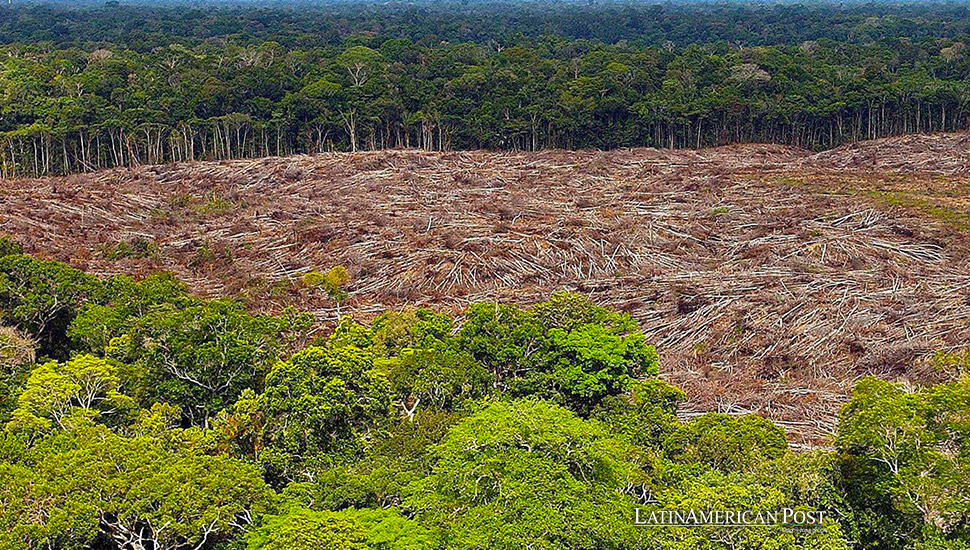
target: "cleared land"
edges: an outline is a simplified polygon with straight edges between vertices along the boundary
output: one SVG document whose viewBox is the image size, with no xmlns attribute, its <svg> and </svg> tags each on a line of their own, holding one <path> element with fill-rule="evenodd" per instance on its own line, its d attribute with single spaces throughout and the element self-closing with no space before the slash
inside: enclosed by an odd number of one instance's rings
<svg viewBox="0 0 970 550">
<path fill-rule="evenodd" d="M 354 274 L 348 310 L 364 318 L 384 309 L 428 305 L 457 312 L 467 302 L 493 300 L 531 303 L 560 288 L 584 292 L 637 318 L 662 355 L 662 375 L 689 394 L 688 411 L 758 412 L 787 426 L 796 444 L 823 441 L 853 381 L 868 374 L 925 382 L 943 376 L 928 359 L 934 352 L 970 346 L 970 135 L 952 134 L 878 140 L 817 154 L 781 146 L 745 145 L 698 151 L 636 150 L 528 153 L 391 151 L 157 166 L 37 180 L 0 181 L 0 231 L 17 236 L 30 252 L 100 274 L 173 270 L 200 293 L 242 293 L 257 309 L 276 310 L 288 303 L 316 311 L 322 319 L 333 319 L 331 304 L 297 285 L 301 273 L 342 263 Z"/>
</svg>

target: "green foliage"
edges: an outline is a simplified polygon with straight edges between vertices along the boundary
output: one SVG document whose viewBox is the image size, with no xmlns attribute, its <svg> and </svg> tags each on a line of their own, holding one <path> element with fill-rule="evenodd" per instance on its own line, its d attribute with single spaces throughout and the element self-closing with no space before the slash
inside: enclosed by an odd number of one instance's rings
<svg viewBox="0 0 970 550">
<path fill-rule="evenodd" d="M 366 534 L 361 527 L 351 520 L 332 512 L 315 512 L 299 509 L 282 516 L 270 517 L 262 527 L 247 536 L 247 550 L 369 550 L 366 541 Z"/>
<path fill-rule="evenodd" d="M 109 279 L 102 283 L 106 300 L 85 303 L 66 333 L 78 349 L 107 356 L 121 363 L 123 370 L 120 374 L 131 396 L 144 406 L 157 402 L 168 402 L 180 406 L 186 419 L 191 422 L 201 422 L 232 404 L 244 389 L 260 387 L 265 375 L 283 351 L 304 336 L 312 323 L 310 315 L 287 311 L 281 316 L 252 315 L 237 301 L 226 299 L 207 301 L 188 296 L 182 283 L 169 274 L 159 273 L 138 281 L 122 276 Z"/>
<path fill-rule="evenodd" d="M 398 422 L 375 437 L 363 456 L 349 463 L 320 472 L 315 479 L 312 501 L 325 508 L 332 509 L 399 506 L 403 501 L 409 486 L 430 474 L 433 461 L 430 448 L 441 441 L 451 427 L 463 418 L 457 412 L 419 411 L 410 421 Z"/>
<path fill-rule="evenodd" d="M 232 212 L 236 209 L 236 205 L 231 201 L 217 195 L 213 194 L 203 203 L 196 207 L 196 211 L 201 217 L 208 218 L 223 216 Z"/>
<path fill-rule="evenodd" d="M 106 259 L 113 260 L 126 259 L 124 258 L 140 259 L 147 258 L 159 260 L 161 252 L 157 243 L 140 237 L 126 241 L 120 241 L 112 245 L 105 246 L 102 250 L 102 254 Z"/>
<path fill-rule="evenodd" d="M 848 550 L 850 546 L 835 517 L 822 521 L 822 528 L 802 532 L 771 527 L 753 527 L 730 530 L 714 527 L 674 528 L 648 528 L 644 534 L 648 547 L 666 549 L 742 549 L 753 550 L 767 548 L 782 550 L 814 549 L 819 550 Z M 641 510 L 641 517 L 648 517 L 652 509 L 685 510 L 743 510 L 753 512 L 776 512 L 785 508 L 812 509 L 804 503 L 794 500 L 782 490 L 770 483 L 763 483 L 749 477 L 735 474 L 726 475 L 712 469 L 695 476 L 691 476 L 672 487 L 659 492 L 656 508 L 648 507 Z"/>
<path fill-rule="evenodd" d="M 132 318 L 141 316 L 163 304 L 176 307 L 184 307 L 198 302 L 188 295 L 184 285 L 170 273 L 161 272 L 153 274 L 139 281 L 126 276 L 115 276 L 104 281 L 105 303 L 88 302 L 79 312 L 68 328 L 67 334 L 77 349 L 93 353 L 104 353 L 111 345 L 111 340 L 121 335 Z"/>
<path fill-rule="evenodd" d="M 872 540 L 890 547 L 900 547 L 909 542 L 917 542 L 924 536 L 967 537 L 970 520 L 970 440 L 970 379 L 966 378 L 917 391 L 908 391 L 902 387 L 872 377 L 859 382 L 840 416 L 839 433 L 836 442 L 843 459 L 849 498 L 861 519 L 864 541 Z"/>
<path fill-rule="evenodd" d="M 496 383 L 503 389 L 509 388 L 515 377 L 529 370 L 531 356 L 539 345 L 539 341 L 543 334 L 543 327 L 525 311 L 512 305 L 500 304 L 473 304 L 467 309 L 465 323 L 460 333 L 461 347 L 469 352 L 496 377 Z"/>
<path fill-rule="evenodd" d="M 963 376 L 970 376 L 970 348 L 957 351 L 937 352 L 934 356 L 932 362 L 933 366 L 950 377 L 955 378 Z"/>
<path fill-rule="evenodd" d="M 840 417 L 835 451 L 790 452 L 782 429 L 761 417 L 705 414 L 682 424 L 676 417 L 685 393 L 656 378 L 658 359 L 633 320 L 573 294 L 559 293 L 530 309 L 494 304 L 470 305 L 459 331 L 453 318 L 426 309 L 382 314 L 369 327 L 344 316 L 327 338 L 285 357 L 303 342 L 311 321 L 307 315 L 253 316 L 235 301 L 193 299 L 171 275 L 97 280 L 62 265 L 10 254 L 0 260 L 4 320 L 18 323 L 17 329 L 0 329 L 0 348 L 9 420 L 0 434 L 0 550 L 288 550 L 336 548 L 365 550 L 818 549 L 964 550 L 970 521 L 970 379 L 961 378 L 963 355 L 940 356 L 955 381 L 916 390 L 874 379 L 860 381 Z M 634 510 L 674 509 L 776 511 L 781 508 L 824 510 L 830 515 L 818 529 L 802 531 L 765 527 L 733 530 L 633 527 Z M 67 357 L 34 364 L 32 341 L 20 334 L 27 327 Z M 386 77 L 381 66 L 369 68 L 368 81 Z"/>
<path fill-rule="evenodd" d="M 511 403 L 494 403 L 455 426 L 433 451 L 435 462 L 431 475 L 413 485 L 405 506 L 415 509 L 423 521 L 448 530 L 445 548 L 486 549 L 541 548 L 556 549 L 612 547 L 630 535 L 632 502 L 619 491 L 626 485 L 643 481 L 638 466 L 629 460 L 626 447 L 609 438 L 600 425 L 580 419 L 567 410 L 541 401 L 524 400 Z"/>
<path fill-rule="evenodd" d="M 953 539 L 949 540 L 937 537 L 933 537 L 919 542 L 913 546 L 914 550 L 966 550 L 970 549 L 970 540 L 965 540 Z"/>
<path fill-rule="evenodd" d="M 340 304 L 347 296 L 344 286 L 350 281 L 350 275 L 346 268 L 342 266 L 335 266 L 325 273 L 315 272 L 308 272 L 303 276 L 302 281 L 305 286 L 312 288 L 319 288 L 325 291 L 330 298 L 337 306 L 337 314 L 339 319 L 339 310 Z"/>
<path fill-rule="evenodd" d="M 22 255 L 11 255 L 0 258 L 0 318 L 6 325 L 14 325 L 37 341 L 40 355 L 61 356 L 65 354 L 67 347 L 66 333 L 69 325 L 85 301 L 98 299 L 103 291 L 103 286 L 96 278 L 58 262 L 49 262 Z"/>
<path fill-rule="evenodd" d="M 537 304 L 531 309 L 532 316 L 541 321 L 546 328 L 570 332 L 588 325 L 596 325 L 607 327 L 614 333 L 630 333 L 639 331 L 637 323 L 627 314 L 622 314 L 605 307 L 596 304 L 586 297 L 579 294 L 564 292 L 554 292 L 548 301 Z"/>
<path fill-rule="evenodd" d="M 0 462 L 0 550 L 41 550 L 43 540 L 53 538 L 44 531 L 48 531 L 44 525 L 28 524 L 24 519 L 36 514 L 38 507 L 36 503 L 43 501 L 45 494 L 33 471 L 21 465 Z M 82 529 L 80 533 L 74 533 L 62 528 L 58 538 L 65 548 L 78 548 L 90 538 L 89 529 Z"/>
<path fill-rule="evenodd" d="M 550 389 L 564 395 L 566 403 L 576 410 L 586 413 L 604 397 L 618 394 L 628 388 L 635 376 L 641 375 L 656 374 L 658 357 L 653 347 L 646 344 L 643 334 L 617 335 L 609 328 L 598 325 L 583 325 L 569 332 L 556 328 L 550 329 L 547 335 L 548 356 L 542 359 L 538 369 L 526 376 L 520 388 L 514 389 L 514 393 L 525 391 L 541 395 Z"/>
<path fill-rule="evenodd" d="M 845 482 L 843 478 L 838 456 L 830 452 L 818 450 L 796 453 L 787 453 L 778 458 L 756 465 L 750 479 L 784 493 L 789 503 L 805 506 L 817 510 L 825 510 L 827 514 L 840 521 L 843 530 L 848 535 L 855 536 L 856 523 L 852 517 L 853 512 L 845 500 L 842 488 Z"/>
<path fill-rule="evenodd" d="M 467 350 L 494 375 L 497 386 L 515 396 L 535 395 L 555 400 L 584 415 L 588 415 L 604 398 L 622 394 L 636 378 L 656 374 L 659 362 L 655 349 L 647 344 L 634 321 L 627 315 L 619 315 L 592 303 L 584 297 L 566 293 L 557 293 L 548 301 L 525 312 L 513 306 L 481 304 L 470 306 L 465 324 L 460 334 L 462 348 Z"/>
<path fill-rule="evenodd" d="M 399 357 L 383 362 L 383 367 L 387 369 L 391 390 L 405 411 L 414 410 L 419 404 L 441 410 L 450 410 L 460 407 L 464 402 L 484 398 L 490 390 L 492 376 L 470 354 L 446 349 L 408 349 L 403 351 Z"/>
<path fill-rule="evenodd" d="M 264 393 L 257 395 L 248 391 L 219 422 L 219 429 L 240 454 L 252 457 L 265 464 L 271 478 L 277 480 L 302 480 L 313 478 L 314 466 L 331 454 L 335 457 L 354 450 L 357 439 L 373 424 L 387 416 L 390 406 L 390 392 L 386 377 L 373 368 L 373 356 L 366 350 L 348 346 L 332 348 L 309 347 L 295 354 L 287 361 L 278 363 L 266 377 Z"/>
<path fill-rule="evenodd" d="M 128 547 L 133 541 L 142 540 L 157 550 L 178 550 L 214 544 L 231 539 L 251 518 L 272 504 L 274 497 L 253 466 L 222 456 L 205 456 L 189 445 L 172 447 L 156 436 L 121 437 L 100 426 L 82 428 L 60 435 L 36 450 L 29 467 L 0 464 L 0 477 L 5 478 L 0 491 L 0 523 L 7 522 L 12 525 L 0 542 L 18 541 L 22 548 L 81 547 L 99 535 L 115 541 L 119 548 Z"/>
<path fill-rule="evenodd" d="M 232 404 L 245 389 L 258 387 L 281 352 L 295 338 L 299 338 L 309 327 L 310 319 L 308 315 L 252 316 L 238 302 L 224 299 L 208 301 L 176 299 L 174 304 L 167 299 L 155 307 L 145 304 L 143 315 L 137 315 L 137 302 L 113 308 L 90 308 L 72 329 L 72 336 L 91 347 L 109 340 L 104 350 L 108 356 L 133 366 L 128 382 L 132 388 L 132 395 L 143 405 L 164 401 L 180 406 L 187 420 L 199 423 Z M 172 287 L 161 285 L 166 292 Z"/>
<path fill-rule="evenodd" d="M 665 438 L 680 427 L 676 415 L 679 404 L 686 399 L 686 395 L 679 389 L 658 379 L 636 380 L 628 394 L 606 398 L 594 412 L 593 417 L 607 425 L 612 432 L 625 435 L 634 443 L 640 446 L 659 450 Z"/>
<path fill-rule="evenodd" d="M 405 350 L 422 349 L 438 349 L 452 347 L 452 333 L 454 329 L 454 320 L 447 315 L 425 308 L 400 312 L 386 312 L 377 317 L 371 325 L 373 344 L 376 352 L 383 356 L 398 356 Z"/>
<path fill-rule="evenodd" d="M 0 234 L 0 258 L 11 255 L 19 255 L 23 254 L 23 249 L 22 245 L 9 236 Z"/>
<path fill-rule="evenodd" d="M 8 6 L 0 23 L 0 86 L 9 92 L 0 98 L 0 144 L 5 152 L 0 168 L 1 177 L 183 161 L 383 148 L 538 150 L 544 148 L 701 147 L 741 141 L 774 142 L 818 149 L 896 133 L 962 130 L 970 66 L 968 18 L 958 3 L 769 6 L 690 4 L 536 6 L 496 2 L 469 7 L 450 2 L 426 6 L 394 5 L 375 10 L 354 3 L 289 9 L 280 6 L 227 10 L 218 5 L 185 8 L 153 5 L 114 6 L 114 0 L 104 5 Z M 234 207 L 225 197 L 198 203 L 199 215 L 224 215 Z M 196 260 L 200 267 L 212 260 L 213 251 L 204 246 Z M 133 247 L 123 246 L 107 255 L 142 254 Z"/>
<path fill-rule="evenodd" d="M 77 414 L 108 415 L 122 411 L 133 406 L 132 400 L 120 391 L 120 381 L 115 367 L 111 362 L 88 355 L 82 355 L 63 363 L 52 361 L 37 366 L 32 370 L 17 401 L 17 409 L 13 411 L 12 420 L 8 425 L 8 429 L 31 431 L 47 431 L 53 428 L 66 429 L 68 418 Z"/>
<path fill-rule="evenodd" d="M 430 550 L 435 547 L 435 539 L 429 531 L 393 510 L 358 510 L 350 509 L 337 512 L 315 512 L 300 507 L 283 515 L 269 517 L 263 526 L 247 535 L 247 550 Z"/>
<path fill-rule="evenodd" d="M 324 341 L 318 343 L 326 346 L 335 348 L 346 347 L 356 347 L 363 350 L 365 349 L 374 352 L 371 341 L 371 329 L 357 322 L 349 317 L 340 317 L 335 328 L 333 333 Z"/>
<path fill-rule="evenodd" d="M 714 413 L 708 413 L 691 420 L 668 435 L 664 441 L 664 449 L 668 457 L 675 461 L 701 464 L 725 473 L 750 471 L 763 462 L 781 457 L 787 452 L 788 447 L 783 430 L 764 418 L 752 415 L 736 416 Z"/>
</svg>

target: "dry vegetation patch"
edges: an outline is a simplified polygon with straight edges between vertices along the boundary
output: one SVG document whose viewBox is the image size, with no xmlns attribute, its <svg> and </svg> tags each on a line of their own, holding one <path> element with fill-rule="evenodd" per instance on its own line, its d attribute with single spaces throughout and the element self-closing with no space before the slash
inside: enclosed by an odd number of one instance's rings
<svg viewBox="0 0 970 550">
<path fill-rule="evenodd" d="M 387 308 L 427 305 L 456 310 L 472 301 L 501 300 L 530 303 L 561 287 L 584 293 L 635 316 L 661 352 L 663 377 L 683 387 L 691 398 L 687 411 L 756 411 L 784 424 L 802 441 L 815 441 L 831 430 L 835 414 L 855 379 L 865 375 L 924 380 L 939 376 L 924 360 L 935 350 L 958 348 L 970 340 L 970 283 L 966 239 L 961 230 L 969 195 L 965 135 L 883 140 L 819 154 L 779 146 L 745 145 L 698 151 L 636 150 L 528 153 L 391 151 L 145 167 L 53 179 L 0 182 L 0 231 L 17 235 L 29 251 L 99 273 L 174 271 L 200 293 L 243 293 L 258 308 L 273 310 L 289 303 L 315 310 L 322 319 L 334 316 L 330 305 L 297 284 L 303 272 L 343 264 L 354 274 L 348 308 L 362 318 Z"/>
</svg>

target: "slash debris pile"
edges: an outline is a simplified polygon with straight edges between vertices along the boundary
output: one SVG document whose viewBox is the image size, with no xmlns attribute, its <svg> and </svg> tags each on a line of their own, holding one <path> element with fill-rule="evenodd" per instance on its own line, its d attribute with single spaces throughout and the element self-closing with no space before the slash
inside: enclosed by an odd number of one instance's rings
<svg viewBox="0 0 970 550">
<path fill-rule="evenodd" d="M 815 165 L 838 169 L 896 171 L 911 173 L 930 171 L 938 174 L 957 175 L 970 175 L 970 134 L 926 134 L 924 135 L 906 135 L 845 145 L 813 156 L 811 160 Z"/>
<path fill-rule="evenodd" d="M 926 361 L 933 351 L 970 345 L 970 283 L 966 238 L 942 215 L 874 199 L 889 186 L 942 183 L 967 195 L 966 137 L 953 135 L 922 138 L 934 148 L 926 155 L 921 141 L 885 140 L 816 155 L 783 146 L 745 145 L 698 151 L 625 150 L 608 152 L 456 153 L 393 151 L 154 166 L 52 179 L 0 182 L 0 231 L 16 235 L 31 252 L 102 274 L 170 269 L 203 294 L 243 293 L 258 308 L 275 309 L 288 304 L 314 309 L 321 319 L 333 318 L 332 304 L 297 284 L 302 273 L 341 264 L 353 273 L 349 310 L 362 318 L 384 309 L 426 305 L 455 310 L 472 301 L 504 300 L 530 304 L 563 287 L 632 313 L 661 352 L 663 376 L 688 392 L 688 411 L 759 412 L 789 427 L 794 443 L 819 442 L 832 428 L 835 415 L 854 381 L 868 374 L 917 382 L 939 376 Z"/>
</svg>

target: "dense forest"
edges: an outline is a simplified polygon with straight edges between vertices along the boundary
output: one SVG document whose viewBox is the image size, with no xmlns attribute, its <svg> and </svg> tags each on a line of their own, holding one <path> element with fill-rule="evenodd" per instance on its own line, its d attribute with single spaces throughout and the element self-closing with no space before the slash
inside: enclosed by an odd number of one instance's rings
<svg viewBox="0 0 970 550">
<path fill-rule="evenodd" d="M 103 6 L 0 6 L 0 176 L 67 173 L 138 164 L 385 148 L 537 150 L 541 148 L 700 147 L 737 142 L 764 141 L 814 148 L 896 134 L 964 129 L 970 116 L 970 52 L 966 52 L 970 22 L 966 5 L 749 5 L 559 6 L 536 4 L 266 6 L 242 8 L 122 6 L 113 1 Z"/>
<path fill-rule="evenodd" d="M 193 298 L 176 278 L 161 272 L 138 281 L 125 276 L 99 279 L 63 264 L 27 256 L 9 237 L 0 242 L 0 550 L 247 550 L 598 549 L 882 549 L 957 550 L 970 548 L 970 355 L 941 354 L 939 364 L 957 374 L 951 382 L 915 390 L 872 378 L 861 379 L 842 411 L 832 447 L 793 454 L 781 428 L 760 417 L 711 413 L 686 419 L 677 415 L 685 394 L 657 377 L 659 357 L 633 320 L 573 294 L 559 293 L 529 308 L 493 303 L 472 304 L 459 318 L 426 309 L 387 312 L 365 325 L 346 317 L 324 334 L 307 314 L 253 315 L 238 300 Z M 823 522 L 786 528 L 777 524 L 741 529 L 637 527 L 634 519 L 657 509 L 746 510 L 767 512 L 782 509 L 827 511 Z M 303 292 L 326 292 L 338 306 L 348 281 L 346 271 L 338 267 L 302 278 Z"/>
</svg>

